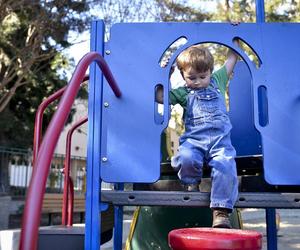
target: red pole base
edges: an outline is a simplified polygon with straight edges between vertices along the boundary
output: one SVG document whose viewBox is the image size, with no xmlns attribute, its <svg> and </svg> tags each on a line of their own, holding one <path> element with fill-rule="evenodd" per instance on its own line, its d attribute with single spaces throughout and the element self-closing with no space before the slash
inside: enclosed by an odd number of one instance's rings
<svg viewBox="0 0 300 250">
<path fill-rule="evenodd" d="M 262 250 L 262 235 L 255 231 L 235 229 L 208 228 L 183 228 L 181 229 L 176 229 L 169 232 L 168 238 L 169 246 L 174 250 Z"/>
</svg>

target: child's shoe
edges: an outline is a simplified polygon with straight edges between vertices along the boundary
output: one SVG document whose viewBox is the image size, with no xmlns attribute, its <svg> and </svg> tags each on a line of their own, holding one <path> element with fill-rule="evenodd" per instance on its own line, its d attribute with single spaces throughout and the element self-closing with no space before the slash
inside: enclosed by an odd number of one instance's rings
<svg viewBox="0 0 300 250">
<path fill-rule="evenodd" d="M 213 211 L 213 222 L 212 227 L 215 228 L 232 228 L 230 222 L 228 209 L 224 208 L 214 208 Z"/>
</svg>

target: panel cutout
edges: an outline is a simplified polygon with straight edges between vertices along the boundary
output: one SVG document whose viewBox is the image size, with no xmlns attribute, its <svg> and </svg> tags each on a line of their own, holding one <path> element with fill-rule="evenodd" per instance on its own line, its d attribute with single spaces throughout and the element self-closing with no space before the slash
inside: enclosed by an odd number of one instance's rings
<svg viewBox="0 0 300 250">
<path fill-rule="evenodd" d="M 258 99 L 259 115 L 258 113 L 259 118 L 259 122 L 260 126 L 264 127 L 268 125 L 269 121 L 268 112 L 268 105 L 267 88 L 264 86 L 262 85 L 258 87 Z"/>
<path fill-rule="evenodd" d="M 234 37 L 233 40 L 233 42 L 238 41 L 239 45 L 239 46 L 244 52 L 248 57 L 250 61 L 252 61 L 256 67 L 256 68 L 260 68 L 261 64 L 262 64 L 261 60 L 258 55 L 252 47 L 245 41 L 239 37 Z"/>
<path fill-rule="evenodd" d="M 164 98 L 163 94 L 164 92 L 164 88 L 162 84 L 158 84 L 155 86 L 154 93 L 155 98 L 154 103 L 154 120 L 157 125 L 163 124 L 164 120 Z"/>
<path fill-rule="evenodd" d="M 187 38 L 183 36 L 181 37 L 180 37 L 171 44 L 165 51 L 161 57 L 159 61 L 159 65 L 163 68 L 167 66 L 168 66 L 169 62 L 170 59 L 175 52 L 181 47 L 185 44 L 187 43 Z"/>
</svg>

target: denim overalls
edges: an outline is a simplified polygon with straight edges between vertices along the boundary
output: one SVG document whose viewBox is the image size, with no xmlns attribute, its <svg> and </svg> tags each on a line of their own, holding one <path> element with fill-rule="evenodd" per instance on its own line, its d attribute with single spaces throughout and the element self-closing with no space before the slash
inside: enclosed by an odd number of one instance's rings
<svg viewBox="0 0 300 250">
<path fill-rule="evenodd" d="M 222 207 L 232 209 L 236 201 L 238 193 L 238 184 L 235 159 L 236 153 L 231 143 L 230 135 L 230 131 L 232 127 L 227 113 L 224 99 L 213 78 L 209 87 L 192 90 L 189 90 L 184 120 L 185 124 L 185 132 L 180 139 L 180 144 L 177 155 L 172 158 L 172 166 L 178 171 L 178 176 L 183 184 L 187 184 L 200 183 L 202 175 L 203 162 L 206 162 L 212 169 L 211 176 L 212 180 L 211 197 L 211 202 L 210 207 Z"/>
</svg>

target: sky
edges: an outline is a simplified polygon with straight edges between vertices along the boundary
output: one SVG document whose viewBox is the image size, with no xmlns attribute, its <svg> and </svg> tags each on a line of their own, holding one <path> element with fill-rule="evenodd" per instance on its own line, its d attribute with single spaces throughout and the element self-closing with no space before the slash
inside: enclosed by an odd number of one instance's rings
<svg viewBox="0 0 300 250">
<path fill-rule="evenodd" d="M 89 52 L 90 48 L 90 31 L 87 31 L 81 34 L 78 34 L 74 32 L 70 34 L 70 38 L 68 39 L 72 42 L 76 43 L 70 48 L 65 51 L 65 53 L 69 55 L 69 57 L 73 58 L 75 62 L 75 65 L 77 65 L 79 61 L 85 54 Z M 197 8 L 211 12 L 215 9 L 218 3 L 224 0 L 208 0 L 204 1 L 194 0 L 187 0 L 188 4 Z M 92 9 L 93 14 L 97 13 L 98 14 L 97 18 L 101 20 L 101 10 L 97 9 Z M 280 12 L 284 12 L 286 6 L 284 5 L 283 5 L 277 10 L 280 15 Z M 71 75 L 72 71 L 71 73 L 70 71 L 70 77 Z M 117 1 L 121 1 L 123 0 L 119 0 Z"/>
<path fill-rule="evenodd" d="M 90 31 L 87 31 L 81 34 L 77 34 L 73 32 L 70 36 L 69 40 L 74 42 L 75 44 L 65 51 L 66 55 L 67 54 L 75 60 L 75 65 L 77 65 L 79 61 L 85 54 L 89 52 L 90 48 L 89 41 L 90 43 Z"/>
<path fill-rule="evenodd" d="M 77 65 L 79 61 L 85 54 L 89 52 L 90 48 L 90 43 L 89 45 L 90 39 L 90 31 L 87 31 L 81 34 L 74 33 L 74 32 L 70 34 L 69 39 L 71 41 L 76 43 L 64 52 L 70 56 L 70 57 L 74 59 L 75 63 L 75 65 Z M 209 11 L 213 10 L 215 8 L 218 1 L 216 0 L 212 0 L 210 1 L 206 1 L 205 4 L 205 9 Z M 201 4 L 201 1 L 197 0 L 187 0 L 190 5 L 203 8 L 203 1 Z M 69 79 L 71 76 L 72 72 L 70 72 Z M 100 15 L 99 18 L 101 18 Z"/>
</svg>

